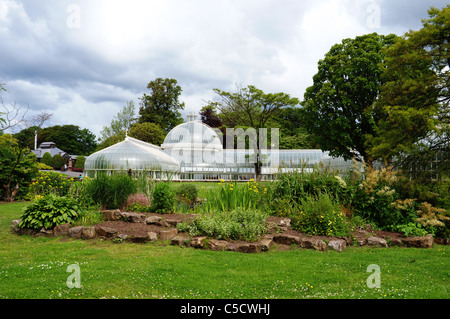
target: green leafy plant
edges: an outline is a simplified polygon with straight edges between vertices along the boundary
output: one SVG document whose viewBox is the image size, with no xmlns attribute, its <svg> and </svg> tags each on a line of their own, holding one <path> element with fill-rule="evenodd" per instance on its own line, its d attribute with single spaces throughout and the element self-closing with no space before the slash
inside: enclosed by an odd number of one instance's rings
<svg viewBox="0 0 450 319">
<path fill-rule="evenodd" d="M 396 226 L 397 230 L 403 233 L 406 237 L 411 236 L 424 236 L 428 234 L 428 232 L 424 229 L 420 223 L 417 223 L 411 222 L 407 224 L 398 225 Z"/>
<path fill-rule="evenodd" d="M 153 193 L 153 197 L 152 204 L 150 210 L 157 213 L 165 213 L 173 211 L 174 206 L 175 202 L 174 192 L 172 188 L 169 183 L 164 182 L 156 183 Z"/>
<path fill-rule="evenodd" d="M 254 241 L 260 236 L 267 232 L 267 227 L 266 220 L 268 216 L 267 214 L 259 210 L 253 209 L 246 209 L 239 207 L 231 211 L 223 212 L 216 211 L 205 214 L 189 223 L 186 222 L 178 224 L 178 230 L 184 232 L 189 232 L 191 236 L 204 235 L 219 239 L 230 239 L 237 240 Z"/>
<path fill-rule="evenodd" d="M 77 203 L 74 199 L 66 197 L 61 197 L 51 194 L 39 198 L 26 207 L 24 213 L 21 218 L 22 219 L 19 225 L 20 228 L 39 229 L 43 227 L 47 229 L 51 229 L 58 225 L 68 223 L 72 223 L 77 220 L 82 213 Z"/>
<path fill-rule="evenodd" d="M 387 230 L 394 230 L 395 225 L 406 224 L 413 221 L 416 217 L 414 206 L 414 200 L 401 199 L 397 190 L 399 182 L 402 177 L 399 171 L 395 171 L 390 167 L 376 169 L 365 167 L 364 171 L 359 180 L 354 180 L 358 184 L 356 193 L 353 200 L 352 205 L 354 210 L 358 215 L 382 229 Z"/>
<path fill-rule="evenodd" d="M 51 193 L 56 195 L 63 196 L 67 195 L 71 186 L 73 179 L 69 179 L 61 173 L 53 172 L 38 172 L 38 175 L 35 181 L 31 184 L 30 191 L 35 195 L 39 195 L 43 196 Z"/>
<path fill-rule="evenodd" d="M 343 214 L 339 204 L 334 201 L 327 193 L 321 193 L 317 196 L 308 196 L 302 201 L 300 206 L 297 206 L 297 212 L 292 214 L 291 219 L 291 226 L 292 228 L 308 234 L 316 235 L 335 236 L 346 236 L 350 234 L 350 228 L 347 219 Z"/>
<path fill-rule="evenodd" d="M 196 186 L 191 184 L 183 184 L 177 188 L 176 192 L 176 196 L 178 200 L 188 205 L 194 205 L 197 199 L 198 195 L 198 190 Z"/>
<path fill-rule="evenodd" d="M 281 199 L 285 204 L 289 202 L 293 205 L 297 204 L 309 196 L 317 196 L 322 193 L 326 192 L 329 196 L 343 204 L 350 204 L 354 195 L 354 189 L 351 183 L 346 183 L 346 177 L 341 177 L 338 171 L 322 164 L 318 164 L 311 168 L 303 166 L 292 172 L 277 175 L 277 181 L 273 183 L 270 193 L 269 207 L 272 212 L 279 215 L 278 204 L 272 204 Z"/>
</svg>

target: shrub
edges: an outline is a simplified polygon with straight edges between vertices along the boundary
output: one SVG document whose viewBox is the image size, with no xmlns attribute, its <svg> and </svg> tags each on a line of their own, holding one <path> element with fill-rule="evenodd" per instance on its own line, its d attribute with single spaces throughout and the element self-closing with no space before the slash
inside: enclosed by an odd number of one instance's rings
<svg viewBox="0 0 450 319">
<path fill-rule="evenodd" d="M 335 200 L 343 204 L 350 204 L 354 193 L 352 185 L 347 183 L 339 174 L 337 170 L 331 169 L 323 165 L 317 165 L 310 171 L 303 168 L 297 170 L 293 172 L 278 175 L 278 180 L 274 182 L 270 193 L 269 202 L 269 208 L 274 214 L 278 215 L 283 214 L 278 208 L 278 202 L 281 198 L 284 205 L 289 204 L 294 206 L 310 196 L 317 196 L 325 192 Z"/>
<path fill-rule="evenodd" d="M 22 228 L 39 229 L 43 227 L 47 229 L 51 229 L 60 224 L 71 223 L 78 219 L 81 213 L 82 213 L 76 201 L 70 198 L 57 196 L 52 194 L 49 194 L 39 198 L 26 207 L 24 213 L 21 218 L 22 220 L 18 226 Z"/>
<path fill-rule="evenodd" d="M 41 160 L 41 164 L 42 163 L 52 168 L 49 169 L 53 169 L 52 164 L 52 157 L 50 153 L 49 152 L 45 152 Z"/>
<path fill-rule="evenodd" d="M 84 166 L 86 159 L 85 157 L 81 155 L 82 156 L 78 156 L 75 162 L 74 168 L 77 168 L 84 169 Z"/>
<path fill-rule="evenodd" d="M 423 226 L 426 230 L 434 235 L 445 238 L 445 237 L 449 237 L 449 223 L 450 219 L 449 212 L 445 209 L 433 207 L 430 203 L 425 202 L 421 203 L 417 212 L 419 216 L 416 220 L 419 224 L 419 225 Z"/>
<path fill-rule="evenodd" d="M 197 199 L 198 195 L 198 191 L 196 186 L 192 184 L 183 184 L 178 187 L 176 191 L 176 195 L 178 200 L 185 203 L 189 205 L 194 205 Z"/>
<path fill-rule="evenodd" d="M 37 164 L 37 168 L 40 170 L 53 170 L 53 167 L 50 166 L 42 162 L 38 163 Z M 46 154 L 48 154 L 47 152 Z"/>
<path fill-rule="evenodd" d="M 161 182 L 156 184 L 154 189 L 153 194 L 152 204 L 150 210 L 157 213 L 165 213 L 173 211 L 174 206 L 175 202 L 174 192 L 169 183 Z"/>
<path fill-rule="evenodd" d="M 291 228 L 313 235 L 338 236 L 346 236 L 350 234 L 350 228 L 346 218 L 343 214 L 339 204 L 334 201 L 327 193 L 319 193 L 318 197 L 310 195 L 301 201 L 301 205 L 297 207 L 297 212 L 291 215 Z"/>
<path fill-rule="evenodd" d="M 104 208 L 111 209 L 122 208 L 126 203 L 128 196 L 136 192 L 137 186 L 136 180 L 130 177 L 126 174 L 120 173 L 109 175 L 102 173 L 98 173 L 96 178 L 87 180 L 85 186 L 86 187 L 85 192 L 88 197 L 92 199 L 95 203 L 99 204 Z"/>
<path fill-rule="evenodd" d="M 51 164 L 51 165 L 55 170 L 59 170 L 64 166 L 65 162 L 64 158 L 59 154 L 55 154 L 52 159 Z"/>
<path fill-rule="evenodd" d="M 126 209 L 132 211 L 145 212 L 149 210 L 149 206 L 150 202 L 148 198 L 145 194 L 141 193 L 135 193 L 137 194 L 132 194 L 128 196 L 126 203 Z"/>
<path fill-rule="evenodd" d="M 81 181 L 77 182 L 73 182 L 69 190 L 68 195 L 76 200 L 79 204 L 82 207 L 89 210 L 94 209 L 99 209 L 100 207 L 99 203 L 95 202 L 92 198 L 89 188 L 90 188 L 90 177 L 86 177 Z"/>
<path fill-rule="evenodd" d="M 403 232 L 402 233 L 406 236 L 424 236 L 428 234 L 428 233 L 424 228 L 423 229 L 421 224 L 417 223 L 409 222 L 411 223 L 399 225 L 396 226 L 397 231 Z"/>
<path fill-rule="evenodd" d="M 267 232 L 267 228 L 266 219 L 268 215 L 259 210 L 251 209 L 245 209 L 240 207 L 228 212 L 211 212 L 200 217 L 189 223 L 186 222 L 178 224 L 179 231 L 188 232 L 192 236 L 204 235 L 219 239 L 226 239 L 252 241 L 257 240 L 259 236 L 260 236 Z"/>
<path fill-rule="evenodd" d="M 413 203 L 406 205 L 402 204 L 402 200 L 398 191 L 399 182 L 402 178 L 400 172 L 393 171 L 391 167 L 378 169 L 378 170 L 367 168 L 365 170 L 365 176 L 362 176 L 357 188 L 352 204 L 354 211 L 360 216 L 382 229 L 389 230 L 394 230 L 396 225 L 405 224 L 413 221 L 416 217 Z"/>
<path fill-rule="evenodd" d="M 62 196 L 66 196 L 68 193 L 72 183 L 72 179 L 68 179 L 65 175 L 55 172 L 39 172 L 36 180 L 31 184 L 30 191 L 35 195 L 39 195 L 43 196 L 51 193 L 57 195 Z"/>
</svg>

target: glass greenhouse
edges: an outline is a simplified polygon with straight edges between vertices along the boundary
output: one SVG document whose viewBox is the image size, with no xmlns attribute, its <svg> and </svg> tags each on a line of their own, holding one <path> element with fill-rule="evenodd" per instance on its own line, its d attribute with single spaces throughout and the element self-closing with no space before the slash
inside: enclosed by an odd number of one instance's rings
<svg viewBox="0 0 450 319">
<path fill-rule="evenodd" d="M 85 166 L 85 175 L 94 176 L 96 171 L 105 171 L 110 173 L 116 171 L 151 172 L 155 178 L 163 178 L 168 175 L 161 175 L 162 171 L 169 175 L 174 180 L 248 180 L 255 177 L 254 149 L 223 149 L 220 137 L 212 128 L 198 120 L 196 115 L 192 113 L 187 116 L 187 122 L 180 124 L 171 130 L 160 147 L 129 137 L 123 141 L 93 154 L 86 159 Z M 292 171 L 299 168 L 310 170 L 316 165 L 321 163 L 332 168 L 343 170 L 349 169 L 353 163 L 340 158 L 330 157 L 328 153 L 320 150 L 291 150 L 263 149 L 261 153 L 262 166 L 261 172 L 263 180 L 270 180 L 275 178 L 277 174 Z"/>
<path fill-rule="evenodd" d="M 131 173 L 150 172 L 157 178 L 164 177 L 160 174 L 172 174 L 180 171 L 180 163 L 175 159 L 163 152 L 160 147 L 139 140 L 131 137 L 126 137 L 125 140 L 95 153 L 89 156 L 86 160 L 84 169 L 86 176 L 93 176 L 96 172 L 101 171 L 109 173 L 121 171 Z"/>
</svg>

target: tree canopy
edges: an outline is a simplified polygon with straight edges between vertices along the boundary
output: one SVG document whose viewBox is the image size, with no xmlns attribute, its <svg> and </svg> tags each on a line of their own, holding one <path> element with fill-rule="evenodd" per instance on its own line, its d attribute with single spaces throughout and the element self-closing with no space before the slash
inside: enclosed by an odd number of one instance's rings
<svg viewBox="0 0 450 319">
<path fill-rule="evenodd" d="M 148 83 L 147 87 L 150 91 L 150 95 L 145 93 L 140 99 L 139 119 L 139 123 L 149 122 L 158 124 L 166 133 L 179 124 L 183 123 L 183 119 L 179 111 L 184 109 L 184 103 L 179 101 L 179 98 L 182 90 L 175 79 L 167 78 L 158 78 Z"/>
<path fill-rule="evenodd" d="M 318 72 L 313 78 L 313 85 L 307 88 L 303 102 L 305 119 L 307 123 L 308 132 L 314 134 L 315 138 L 321 149 L 329 151 L 331 155 L 343 157 L 347 159 L 355 158 L 359 160 L 364 160 L 371 163 L 371 157 L 368 151 L 369 147 L 367 136 L 374 136 L 377 121 L 372 110 L 373 104 L 379 96 L 380 88 L 383 83 L 381 64 L 385 61 L 385 55 L 383 49 L 394 44 L 398 36 L 392 35 L 384 36 L 373 33 L 350 39 L 345 39 L 340 43 L 332 46 L 330 50 L 318 64 Z"/>
<path fill-rule="evenodd" d="M 245 134 L 249 139 L 250 147 L 254 149 L 254 154 L 255 158 L 251 160 L 255 165 L 255 170 L 257 178 L 261 174 L 262 156 L 260 146 L 260 134 L 259 130 L 263 128 L 268 128 L 269 121 L 285 107 L 292 107 L 298 105 L 299 101 L 297 98 L 293 98 L 288 94 L 282 92 L 278 93 L 266 93 L 252 85 L 246 87 L 236 86 L 236 92 L 230 92 L 214 89 L 214 92 L 219 96 L 219 101 L 215 102 L 209 102 L 209 105 L 215 107 L 220 111 L 219 115 L 226 126 L 232 128 L 242 128 L 241 132 L 244 132 L 243 128 L 249 128 L 254 129 L 256 134 L 250 135 Z M 230 142 L 235 142 L 227 135 L 226 140 Z"/>
<path fill-rule="evenodd" d="M 6 201 L 13 201 L 16 195 L 20 194 L 25 195 L 32 180 L 36 175 L 38 171 L 36 158 L 35 154 L 31 152 L 26 148 L 20 147 L 18 141 L 9 134 L 0 135 L 0 196 Z"/>
<path fill-rule="evenodd" d="M 382 88 L 380 99 L 375 106 L 375 110 L 380 118 L 371 151 L 375 157 L 389 161 L 394 157 L 403 164 L 410 166 L 418 162 L 430 162 L 439 155 L 442 159 L 443 169 L 449 170 L 450 137 L 450 4 L 440 10 L 432 7 L 429 11 L 429 18 L 423 21 L 423 27 L 417 31 L 409 31 L 398 41 L 386 51 L 386 61 L 384 67 L 383 78 L 385 83 Z"/>
<path fill-rule="evenodd" d="M 156 145 L 161 145 L 164 141 L 166 134 L 158 124 L 146 122 L 144 123 L 136 123 L 130 128 L 129 135 L 130 136 L 140 140 L 146 142 Z"/>
<path fill-rule="evenodd" d="M 100 134 L 98 149 L 102 149 L 122 141 L 124 140 L 126 135 L 130 129 L 132 125 L 136 123 L 135 110 L 135 106 L 133 101 L 128 101 L 119 113 L 114 117 L 109 126 L 104 126 Z"/>
</svg>

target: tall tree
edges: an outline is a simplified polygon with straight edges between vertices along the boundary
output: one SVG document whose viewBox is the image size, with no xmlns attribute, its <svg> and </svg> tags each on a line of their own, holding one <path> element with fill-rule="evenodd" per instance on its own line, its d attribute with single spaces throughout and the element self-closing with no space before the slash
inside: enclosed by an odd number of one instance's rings
<svg viewBox="0 0 450 319">
<path fill-rule="evenodd" d="M 150 94 L 144 94 L 140 99 L 140 108 L 139 112 L 140 116 L 139 121 L 141 123 L 147 122 L 159 124 L 162 129 L 167 133 L 173 128 L 183 122 L 183 119 L 179 111 L 184 109 L 184 103 L 179 101 L 179 97 L 182 91 L 181 87 L 177 83 L 176 79 L 166 78 L 158 78 L 148 83 L 147 87 L 150 91 Z"/>
<path fill-rule="evenodd" d="M 96 146 L 95 135 L 87 129 L 82 129 L 78 126 L 74 125 L 55 125 L 57 126 L 47 127 L 41 130 L 38 136 L 38 144 L 45 142 L 54 142 L 57 146 L 59 148 L 69 154 L 74 155 L 89 155 L 96 150 Z"/>
<path fill-rule="evenodd" d="M 382 88 L 380 100 L 375 104 L 375 110 L 380 118 L 378 127 L 371 150 L 374 156 L 389 161 L 394 157 L 402 164 L 409 166 L 425 162 L 425 167 L 437 156 L 442 157 L 441 167 L 448 171 L 450 167 L 449 161 L 450 155 L 450 20 L 450 4 L 440 10 L 432 8 L 428 11 L 429 19 L 422 20 L 423 26 L 419 31 L 409 31 L 395 44 L 387 50 L 387 56 L 383 76 L 386 82 Z"/>
<path fill-rule="evenodd" d="M 276 127 L 280 129 L 279 145 L 280 149 L 313 149 L 318 147 L 313 135 L 307 133 L 306 126 L 306 121 L 305 121 L 302 108 L 294 107 L 287 107 L 280 110 L 280 112 L 274 116 L 270 123 L 270 127 Z"/>
<path fill-rule="evenodd" d="M 146 142 L 156 145 L 161 145 L 164 141 L 166 135 L 165 133 L 158 124 L 145 122 L 146 123 L 136 123 L 130 128 L 129 135 L 130 136 L 140 140 Z"/>
<path fill-rule="evenodd" d="M 98 149 L 102 149 L 117 143 L 125 139 L 126 134 L 128 133 L 132 125 L 136 123 L 135 110 L 135 106 L 133 101 L 128 101 L 121 111 L 115 116 L 111 122 L 110 126 L 105 126 L 100 133 L 99 143 Z"/>
<path fill-rule="evenodd" d="M 222 120 L 216 112 L 216 108 L 213 102 L 201 108 L 200 114 L 201 120 L 201 121 L 206 124 L 212 128 L 218 128 L 222 126 L 223 124 Z"/>
<path fill-rule="evenodd" d="M 284 107 L 286 107 L 298 105 L 299 101 L 297 98 L 291 98 L 287 93 L 266 93 L 252 85 L 245 87 L 237 86 L 236 92 L 228 92 L 217 89 L 213 91 L 218 95 L 220 99 L 215 105 L 219 111 L 224 123 L 229 127 L 242 127 L 254 129 L 256 134 L 247 136 L 251 139 L 250 144 L 253 149 L 255 158 L 251 161 L 254 165 L 257 178 L 259 178 L 261 173 L 261 168 L 263 159 L 260 144 L 260 132 L 262 128 L 267 128 L 268 121 L 273 117 Z M 228 135 L 226 141 L 233 141 Z"/>
<path fill-rule="evenodd" d="M 375 134 L 377 120 L 371 108 L 379 95 L 380 87 L 383 83 L 381 78 L 382 70 L 379 63 L 384 62 L 385 57 L 383 49 L 395 43 L 397 37 L 393 35 L 384 36 L 373 33 L 350 39 L 344 39 L 341 43 L 334 45 L 318 64 L 318 72 L 313 78 L 313 85 L 306 90 L 303 103 L 308 132 L 314 135 L 321 149 L 328 151 L 334 156 L 341 156 L 347 159 L 354 158 L 358 160 L 364 160 L 371 165 L 372 159 L 368 151 L 369 147 L 367 137 Z"/>
<path fill-rule="evenodd" d="M 30 184 L 32 179 L 36 176 L 38 171 L 36 158 L 35 154 L 31 152 L 26 148 L 20 147 L 18 141 L 9 134 L 5 134 L 0 137 L 0 193 L 5 201 L 13 201 L 16 195 L 19 193 L 25 194 L 27 189 Z"/>
</svg>

